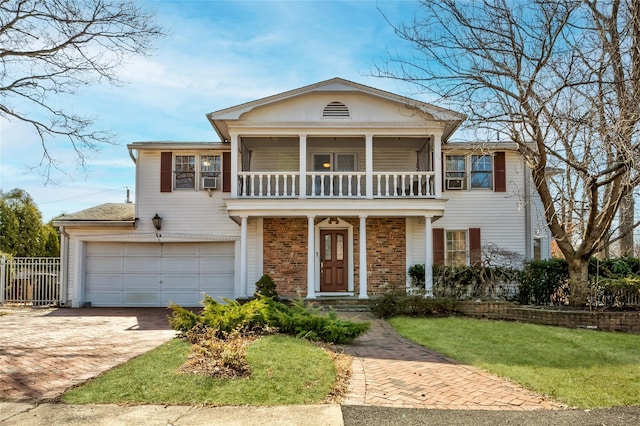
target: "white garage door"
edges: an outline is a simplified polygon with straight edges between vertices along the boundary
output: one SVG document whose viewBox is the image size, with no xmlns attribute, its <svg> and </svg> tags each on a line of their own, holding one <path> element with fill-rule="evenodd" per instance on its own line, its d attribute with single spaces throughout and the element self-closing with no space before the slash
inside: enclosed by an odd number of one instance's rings
<svg viewBox="0 0 640 426">
<path fill-rule="evenodd" d="M 198 306 L 204 292 L 218 299 L 225 298 L 234 299 L 234 244 L 229 242 L 203 243 L 138 243 L 90 242 L 86 244 L 85 261 L 85 301 L 90 302 L 92 306 L 131 307 L 165 307 L 172 301 L 184 306 Z"/>
</svg>

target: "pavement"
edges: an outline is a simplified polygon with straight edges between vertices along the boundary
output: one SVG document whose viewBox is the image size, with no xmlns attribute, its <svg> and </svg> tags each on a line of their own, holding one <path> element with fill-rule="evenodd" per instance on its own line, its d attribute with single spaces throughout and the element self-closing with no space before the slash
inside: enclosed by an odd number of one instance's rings
<svg viewBox="0 0 640 426">
<path fill-rule="evenodd" d="M 347 393 L 342 404 L 301 406 L 251 407 L 171 406 L 68 405 L 56 403 L 56 398 L 66 390 L 161 344 L 175 336 L 166 321 L 167 309 L 118 309 L 91 308 L 81 309 L 11 310 L 9 315 L 0 316 L 0 425 L 56 425 L 79 424 L 106 425 L 190 425 L 210 424 L 231 425 L 417 425 L 421 424 L 492 425 L 500 424 L 561 425 L 572 423 L 578 425 L 617 425 L 640 424 L 640 407 L 605 410 L 574 410 L 478 369 L 463 365 L 402 338 L 385 322 L 365 313 L 343 313 L 349 318 L 372 322 L 371 331 L 344 348 L 353 358 L 352 375 Z"/>
</svg>

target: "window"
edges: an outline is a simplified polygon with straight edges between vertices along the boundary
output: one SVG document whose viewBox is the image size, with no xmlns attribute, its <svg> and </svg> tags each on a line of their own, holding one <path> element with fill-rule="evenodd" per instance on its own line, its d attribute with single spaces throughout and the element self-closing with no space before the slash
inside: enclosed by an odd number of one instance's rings
<svg viewBox="0 0 640 426">
<path fill-rule="evenodd" d="M 466 189 L 466 155 L 447 155 L 445 163 L 445 181 L 446 189 Z"/>
<path fill-rule="evenodd" d="M 200 175 L 201 179 L 207 177 L 215 177 L 219 178 L 221 171 L 221 157 L 218 155 L 201 155 L 200 170 Z"/>
<path fill-rule="evenodd" d="M 467 232 L 463 230 L 455 230 L 451 231 L 446 231 L 446 265 L 451 266 L 463 266 L 467 265 Z"/>
<path fill-rule="evenodd" d="M 472 189 L 476 189 L 480 188 L 485 189 L 491 189 L 492 185 L 492 165 L 491 156 L 487 155 L 471 155 L 471 162 L 470 185 Z"/>
<path fill-rule="evenodd" d="M 175 155 L 174 182 L 174 188 L 179 189 L 195 189 L 195 176 L 196 172 L 195 159 L 195 155 Z"/>
<path fill-rule="evenodd" d="M 533 241 L 533 260 L 537 261 L 542 259 L 541 252 L 541 245 L 542 241 L 541 238 L 534 238 Z"/>
<path fill-rule="evenodd" d="M 445 159 L 445 189 L 449 190 L 462 189 L 467 189 L 467 184 L 472 189 L 493 189 L 493 162 L 492 155 L 469 155 L 457 154 L 455 155 L 447 155 Z"/>
</svg>

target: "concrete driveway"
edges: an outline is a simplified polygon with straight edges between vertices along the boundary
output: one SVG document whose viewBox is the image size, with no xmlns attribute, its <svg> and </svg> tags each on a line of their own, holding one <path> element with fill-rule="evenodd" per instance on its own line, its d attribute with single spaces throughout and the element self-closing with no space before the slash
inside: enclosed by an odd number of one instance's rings
<svg viewBox="0 0 640 426">
<path fill-rule="evenodd" d="M 125 308 L 51 309 L 44 310 L 30 309 L 0 309 L 0 326 L 0 401 L 38 401 L 54 399 L 70 387 L 83 382 L 132 358 L 158 346 L 176 335 L 167 322 L 168 309 L 159 308 Z"/>
</svg>

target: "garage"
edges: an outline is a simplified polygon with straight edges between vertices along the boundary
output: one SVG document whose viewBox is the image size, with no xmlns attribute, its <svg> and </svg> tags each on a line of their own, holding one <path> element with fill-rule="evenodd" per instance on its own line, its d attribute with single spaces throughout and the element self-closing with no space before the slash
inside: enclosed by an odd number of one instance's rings
<svg viewBox="0 0 640 426">
<path fill-rule="evenodd" d="M 198 306 L 204 292 L 218 299 L 226 298 L 235 299 L 234 282 L 234 242 L 176 243 L 87 242 L 85 248 L 85 289 L 84 300 L 93 306 L 106 307 L 166 307 L 171 301 L 184 306 Z"/>
</svg>

